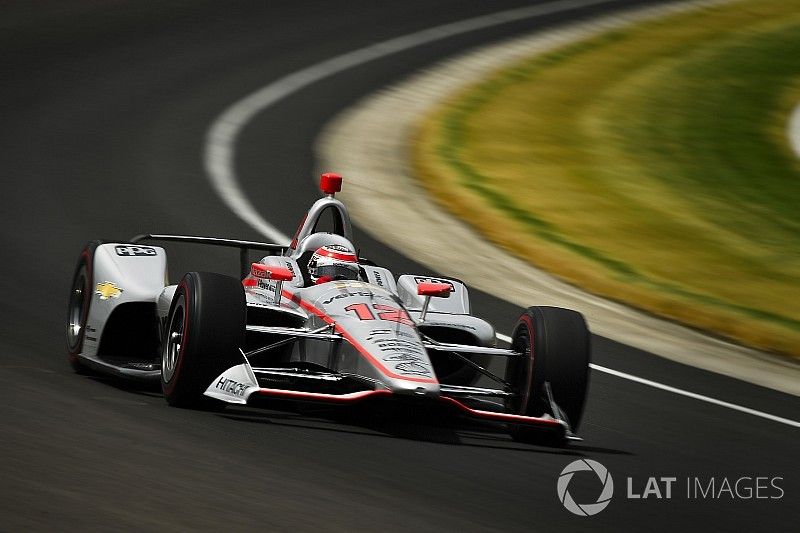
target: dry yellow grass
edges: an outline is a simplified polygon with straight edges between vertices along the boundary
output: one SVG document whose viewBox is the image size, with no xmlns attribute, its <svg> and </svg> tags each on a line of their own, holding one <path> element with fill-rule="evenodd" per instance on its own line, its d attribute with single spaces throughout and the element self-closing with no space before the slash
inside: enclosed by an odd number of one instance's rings
<svg viewBox="0 0 800 533">
<path fill-rule="evenodd" d="M 755 0 L 678 16 L 603 35 L 505 69 L 443 104 L 421 124 L 412 155 L 418 176 L 438 201 L 505 249 L 592 292 L 771 351 L 800 356 L 800 203 L 800 167 L 787 147 L 785 123 L 789 109 L 797 103 L 800 72 L 800 1 Z"/>
</svg>

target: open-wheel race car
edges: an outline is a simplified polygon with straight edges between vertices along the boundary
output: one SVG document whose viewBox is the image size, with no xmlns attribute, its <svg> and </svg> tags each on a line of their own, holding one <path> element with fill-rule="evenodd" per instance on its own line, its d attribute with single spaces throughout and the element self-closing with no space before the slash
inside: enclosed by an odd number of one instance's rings
<svg viewBox="0 0 800 533">
<path fill-rule="evenodd" d="M 460 280 L 418 275 L 399 275 L 357 256 L 348 209 L 334 196 L 341 188 L 341 176 L 323 173 L 320 185 L 325 197 L 314 202 L 289 245 L 214 238 L 151 234 L 137 236 L 126 242 L 90 242 L 80 253 L 70 292 L 67 325 L 68 360 L 77 372 L 97 371 L 135 379 L 159 381 L 169 405 L 210 409 L 228 404 L 273 406 L 281 400 L 345 404 L 377 401 L 408 407 L 437 405 L 444 413 L 500 423 L 519 441 L 562 444 L 574 438 L 583 413 L 588 382 L 590 336 L 583 316 L 572 310 L 550 307 L 529 307 L 514 325 L 511 348 L 497 348 L 494 326 L 471 314 L 467 287 Z M 188 272 L 176 286 L 167 283 L 166 252 L 143 241 L 185 242 L 239 248 L 242 267 L 241 279 L 209 272 Z M 268 253 L 260 262 L 249 263 L 249 249 Z M 331 224 L 331 231 L 319 231 L 323 217 Z"/>
</svg>

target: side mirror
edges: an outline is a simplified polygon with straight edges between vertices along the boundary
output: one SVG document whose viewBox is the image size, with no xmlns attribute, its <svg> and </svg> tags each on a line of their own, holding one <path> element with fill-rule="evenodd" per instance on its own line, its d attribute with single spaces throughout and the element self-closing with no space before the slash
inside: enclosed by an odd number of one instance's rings
<svg viewBox="0 0 800 533">
<path fill-rule="evenodd" d="M 294 275 L 288 268 L 279 266 L 265 265 L 261 263 L 252 263 L 251 268 L 251 275 L 256 278 L 273 280 L 278 281 L 290 281 L 294 279 Z"/>
<path fill-rule="evenodd" d="M 452 291 L 452 285 L 444 283 L 420 282 L 417 286 L 418 295 L 424 296 L 435 297 L 449 298 Z"/>
<path fill-rule="evenodd" d="M 285 267 L 269 265 L 265 265 L 261 263 L 252 263 L 251 268 L 251 275 L 256 278 L 272 280 L 276 281 L 274 297 L 274 301 L 276 305 L 280 305 L 282 293 L 282 282 L 294 280 L 294 275 L 291 270 Z"/>
<path fill-rule="evenodd" d="M 420 322 L 424 322 L 426 316 L 431 297 L 449 298 L 453 289 L 453 288 L 450 284 L 444 283 L 420 282 L 417 286 L 418 295 L 425 297 L 420 316 Z"/>
</svg>

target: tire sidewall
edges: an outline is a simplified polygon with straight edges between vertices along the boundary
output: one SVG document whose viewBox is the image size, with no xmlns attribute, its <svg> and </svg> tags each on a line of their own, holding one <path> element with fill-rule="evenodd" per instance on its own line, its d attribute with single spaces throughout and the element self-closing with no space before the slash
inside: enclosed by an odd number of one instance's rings
<svg viewBox="0 0 800 533">
<path fill-rule="evenodd" d="M 92 288 L 94 284 L 93 271 L 94 254 L 96 249 L 101 243 L 100 241 L 93 241 L 88 243 L 81 252 L 71 279 L 70 291 L 74 290 L 77 279 L 81 272 L 85 267 L 84 298 L 80 318 L 81 330 L 73 346 L 70 343 L 69 335 L 66 339 L 68 357 L 68 361 L 74 370 L 80 372 L 85 371 L 86 367 L 80 362 L 79 355 L 83 351 L 83 347 L 86 334 L 86 329 L 93 296 Z M 70 294 L 70 300 L 68 300 L 67 318 L 66 320 L 67 328 L 69 328 L 71 323 L 71 302 L 72 294 Z"/>
<path fill-rule="evenodd" d="M 168 316 L 165 333 L 165 337 L 162 342 L 161 352 L 162 356 L 162 366 L 161 379 L 162 391 L 168 399 L 174 395 L 179 381 L 189 343 L 193 337 L 191 334 L 191 325 L 189 321 L 190 314 L 189 309 L 190 303 L 194 301 L 190 294 L 187 282 L 188 274 L 178 286 L 173 297 Z M 167 349 L 169 330 L 181 298 L 183 298 L 183 326 L 181 348 L 178 353 L 178 357 L 173 372 L 168 382 L 164 380 L 163 363 L 163 350 Z"/>
<path fill-rule="evenodd" d="M 515 405 L 515 414 L 530 415 L 536 406 L 537 394 L 541 390 L 545 380 L 546 372 L 545 368 L 546 360 L 544 349 L 545 334 L 541 310 L 535 307 L 531 307 L 522 314 L 519 319 L 512 338 L 512 345 L 518 349 L 523 348 L 526 352 L 525 360 L 518 365 L 515 387 L 522 392 L 520 400 Z"/>
<path fill-rule="evenodd" d="M 238 279 L 213 273 L 191 272 L 186 275 L 178 286 L 173 298 L 161 348 L 162 360 L 161 383 L 167 402 L 175 406 L 206 409 L 218 407 L 221 402 L 207 397 L 203 394 L 213 380 L 230 367 L 243 362 L 238 349 L 244 347 L 246 319 L 246 305 L 244 291 Z M 164 351 L 169 349 L 170 337 L 176 312 L 180 312 L 181 304 L 184 312 L 181 344 L 170 380 L 164 380 Z"/>
<path fill-rule="evenodd" d="M 524 347 L 527 352 L 525 361 L 519 363 L 511 376 L 513 385 L 522 398 L 509 406 L 515 414 L 537 416 L 550 409 L 544 398 L 544 383 L 550 381 L 554 398 L 570 420 L 573 430 L 577 429 L 582 417 L 588 383 L 588 368 L 590 356 L 589 331 L 581 314 L 567 309 L 544 307 L 530 307 L 521 315 L 514 330 L 511 346 L 518 350 Z M 571 347 L 570 341 L 574 341 L 575 346 Z M 566 349 L 567 345 L 574 349 Z"/>
</svg>

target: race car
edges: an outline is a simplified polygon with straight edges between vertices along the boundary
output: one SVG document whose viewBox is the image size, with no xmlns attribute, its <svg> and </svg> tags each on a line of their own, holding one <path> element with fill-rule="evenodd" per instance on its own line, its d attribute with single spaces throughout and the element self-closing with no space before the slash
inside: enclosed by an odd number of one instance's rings
<svg viewBox="0 0 800 533">
<path fill-rule="evenodd" d="M 289 245 L 206 237 L 149 234 L 118 242 L 90 241 L 80 253 L 69 297 L 67 331 L 69 361 L 76 372 L 96 371 L 138 380 L 160 381 L 166 401 L 173 406 L 204 409 L 235 405 L 276 407 L 286 400 L 339 405 L 388 402 L 401 409 L 436 406 L 447 416 L 472 418 L 506 429 L 515 440 L 562 445 L 576 437 L 586 399 L 591 339 L 582 314 L 556 307 L 529 307 L 514 325 L 510 348 L 497 347 L 495 327 L 471 313 L 468 288 L 458 279 L 407 274 L 396 277 L 391 271 L 357 255 L 348 209 L 334 195 L 341 190 L 342 177 L 328 172 L 319 180 L 323 196 L 310 207 Z M 239 278 L 216 273 L 188 272 L 178 284 L 168 284 L 166 250 L 147 241 L 178 242 L 239 248 L 242 272 Z M 249 250 L 267 253 L 259 262 L 249 263 Z M 328 220 L 331 231 L 321 231 L 321 220 Z"/>
</svg>

